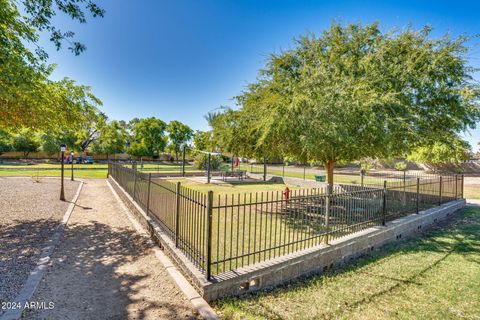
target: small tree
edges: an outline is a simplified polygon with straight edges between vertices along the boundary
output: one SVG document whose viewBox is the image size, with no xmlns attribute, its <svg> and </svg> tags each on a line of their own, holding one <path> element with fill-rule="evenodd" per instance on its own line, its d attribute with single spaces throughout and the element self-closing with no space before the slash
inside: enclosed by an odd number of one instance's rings
<svg viewBox="0 0 480 320">
<path fill-rule="evenodd" d="M 13 149 L 18 152 L 23 152 L 23 158 L 27 158 L 30 152 L 35 152 L 40 148 L 40 144 L 33 131 L 27 129 L 23 129 L 18 134 L 14 136 L 13 141 Z"/>
<path fill-rule="evenodd" d="M 204 131 L 196 130 L 194 134 L 193 135 L 193 144 L 195 149 L 198 150 L 208 151 L 212 150 L 213 146 L 212 145 L 212 132 L 210 131 Z"/>
<path fill-rule="evenodd" d="M 169 144 L 168 148 L 174 152 L 175 154 L 176 161 L 178 161 L 178 155 L 181 150 L 182 145 L 186 144 L 192 138 L 193 130 L 186 125 L 178 121 L 171 121 L 168 125 L 166 129 L 168 133 Z"/>
</svg>

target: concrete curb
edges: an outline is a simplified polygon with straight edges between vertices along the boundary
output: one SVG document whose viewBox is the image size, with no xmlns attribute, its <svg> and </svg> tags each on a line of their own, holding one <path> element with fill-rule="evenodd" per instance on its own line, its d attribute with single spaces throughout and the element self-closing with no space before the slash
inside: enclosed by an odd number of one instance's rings
<svg viewBox="0 0 480 320">
<path fill-rule="evenodd" d="M 168 273 L 174 281 L 179 289 L 183 292 L 193 306 L 204 319 L 212 320 L 219 319 L 217 314 L 187 280 L 175 265 L 153 241 L 147 232 L 143 227 L 131 214 L 129 209 L 125 205 L 109 181 L 107 180 L 108 185 L 116 199 L 120 204 L 125 214 L 135 228 L 145 240 L 150 248 L 155 254 L 157 258 L 164 266 Z"/>
<path fill-rule="evenodd" d="M 480 206 L 480 199 L 468 199 L 466 200 L 467 202 L 467 206 Z"/>
<path fill-rule="evenodd" d="M 27 280 L 17 296 L 13 301 L 22 307 L 8 310 L 0 317 L 0 320 L 16 320 L 21 318 L 25 304 L 29 303 L 45 273 L 51 260 L 51 257 L 64 232 L 66 226 L 74 209 L 84 183 L 83 181 L 79 180 L 80 184 L 74 197 L 67 209 L 60 223 L 57 227 L 52 237 L 48 240 L 48 244 L 43 248 L 36 267 L 30 274 Z"/>
</svg>

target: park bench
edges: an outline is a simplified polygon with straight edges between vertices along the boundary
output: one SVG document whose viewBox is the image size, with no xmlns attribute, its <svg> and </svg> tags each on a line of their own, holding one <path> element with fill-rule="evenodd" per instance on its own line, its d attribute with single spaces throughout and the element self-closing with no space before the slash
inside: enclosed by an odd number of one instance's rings
<svg viewBox="0 0 480 320">
<path fill-rule="evenodd" d="M 324 175 L 315 175 L 314 178 L 315 176 L 315 181 L 318 182 L 325 182 L 326 180 L 326 176 Z"/>
</svg>

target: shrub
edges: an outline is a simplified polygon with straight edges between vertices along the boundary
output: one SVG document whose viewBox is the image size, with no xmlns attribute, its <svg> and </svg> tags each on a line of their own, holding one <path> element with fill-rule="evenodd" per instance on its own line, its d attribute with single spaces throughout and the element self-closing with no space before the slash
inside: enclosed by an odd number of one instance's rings
<svg viewBox="0 0 480 320">
<path fill-rule="evenodd" d="M 200 153 L 195 158 L 195 160 L 194 165 L 196 169 L 203 170 L 207 170 L 208 156 L 208 154 Z M 223 162 L 221 157 L 212 155 L 211 158 L 211 170 L 217 170 L 221 168 Z"/>
<path fill-rule="evenodd" d="M 374 168 L 374 164 L 370 162 L 361 162 L 360 165 L 361 169 L 366 171 L 370 170 Z"/>
<path fill-rule="evenodd" d="M 407 168 L 407 163 L 402 161 L 398 162 L 396 162 L 394 166 L 395 170 L 400 171 L 405 171 Z"/>
</svg>

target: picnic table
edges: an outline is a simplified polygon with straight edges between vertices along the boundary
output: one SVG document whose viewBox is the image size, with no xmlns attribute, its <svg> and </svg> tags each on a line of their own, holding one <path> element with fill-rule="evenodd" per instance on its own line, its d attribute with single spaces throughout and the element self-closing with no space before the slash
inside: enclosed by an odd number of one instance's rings
<svg viewBox="0 0 480 320">
<path fill-rule="evenodd" d="M 221 174 L 223 181 L 227 181 L 225 180 L 229 177 L 235 177 L 241 180 L 243 180 L 246 176 L 246 170 L 237 170 L 233 171 L 222 171 Z"/>
</svg>

